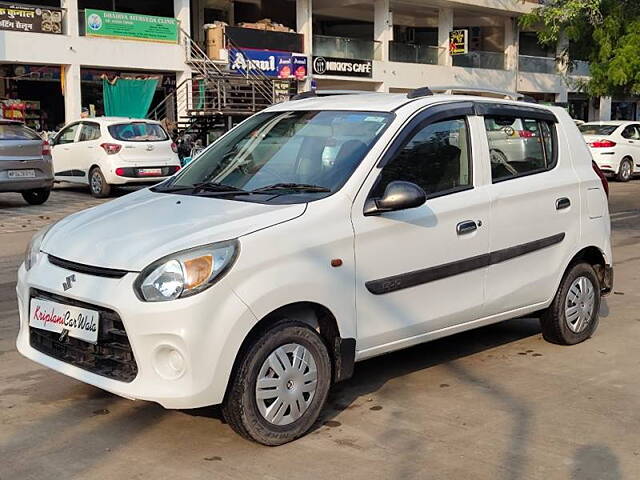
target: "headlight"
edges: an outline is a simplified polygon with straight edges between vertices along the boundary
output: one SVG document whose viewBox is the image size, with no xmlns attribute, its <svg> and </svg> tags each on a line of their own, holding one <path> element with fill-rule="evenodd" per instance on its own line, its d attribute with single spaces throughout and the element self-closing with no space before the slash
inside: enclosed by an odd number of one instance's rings
<svg viewBox="0 0 640 480">
<path fill-rule="evenodd" d="M 136 293 L 144 301 L 153 302 L 168 301 L 193 295 L 208 288 L 221 278 L 231 266 L 237 257 L 239 249 L 239 244 L 237 240 L 232 240 L 194 248 L 173 254 L 163 258 L 146 267 L 141 273 L 135 283 Z"/>
<path fill-rule="evenodd" d="M 36 262 L 40 253 L 40 249 L 43 241 L 46 235 L 49 231 L 57 222 L 55 222 L 42 229 L 33 236 L 27 247 L 25 254 L 25 258 L 24 262 L 26 270 L 29 271 Z"/>
</svg>

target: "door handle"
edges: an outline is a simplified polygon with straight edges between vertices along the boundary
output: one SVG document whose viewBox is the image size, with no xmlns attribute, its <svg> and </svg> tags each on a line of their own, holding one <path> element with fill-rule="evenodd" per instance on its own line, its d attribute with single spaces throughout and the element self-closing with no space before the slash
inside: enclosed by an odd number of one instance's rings
<svg viewBox="0 0 640 480">
<path fill-rule="evenodd" d="M 571 203 L 569 199 L 565 197 L 556 200 L 556 210 L 561 210 L 570 207 Z"/>
<path fill-rule="evenodd" d="M 472 233 L 472 232 L 477 230 L 478 226 L 475 221 L 469 220 L 465 221 L 463 221 L 457 224 L 456 230 L 458 235 L 462 235 Z"/>
</svg>

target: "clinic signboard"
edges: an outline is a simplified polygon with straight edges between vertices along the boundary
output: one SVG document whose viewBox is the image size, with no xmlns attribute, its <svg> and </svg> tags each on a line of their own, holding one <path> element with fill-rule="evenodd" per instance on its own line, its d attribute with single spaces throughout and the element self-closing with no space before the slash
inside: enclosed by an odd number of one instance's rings
<svg viewBox="0 0 640 480">
<path fill-rule="evenodd" d="M 229 48 L 229 69 L 234 72 L 242 74 L 252 70 L 258 70 L 269 77 L 283 79 L 294 79 L 301 80 L 307 77 L 307 57 L 287 52 L 273 51 L 269 50 L 239 49 Z"/>
<path fill-rule="evenodd" d="M 63 13 L 62 9 L 53 7 L 39 7 L 17 4 L 0 2 L 0 30 L 18 31 L 36 33 L 62 34 L 62 25 Z"/>
<path fill-rule="evenodd" d="M 314 56 L 312 61 L 313 73 L 316 75 L 329 75 L 336 76 L 359 77 L 371 78 L 373 62 L 370 60 L 347 59 L 321 56 Z"/>
<path fill-rule="evenodd" d="M 85 30 L 86 36 L 125 39 L 165 43 L 179 43 L 179 22 L 174 18 L 109 11 L 85 9 Z"/>
</svg>

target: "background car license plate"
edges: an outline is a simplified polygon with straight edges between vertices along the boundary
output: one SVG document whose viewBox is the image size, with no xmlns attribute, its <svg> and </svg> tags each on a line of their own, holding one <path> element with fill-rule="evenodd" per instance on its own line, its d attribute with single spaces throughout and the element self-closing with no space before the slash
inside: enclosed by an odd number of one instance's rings
<svg viewBox="0 0 640 480">
<path fill-rule="evenodd" d="M 138 171 L 139 176 L 160 176 L 162 173 L 162 169 L 160 168 L 140 168 Z"/>
<path fill-rule="evenodd" d="M 92 343 L 97 343 L 98 336 L 99 316 L 99 312 L 93 310 L 72 306 L 37 298 L 32 298 L 30 304 L 29 326 L 58 333 L 68 330 L 68 336 Z"/>
<path fill-rule="evenodd" d="M 11 178 L 35 178 L 36 176 L 35 170 L 31 169 L 29 170 L 9 170 L 8 173 L 8 177 Z"/>
</svg>

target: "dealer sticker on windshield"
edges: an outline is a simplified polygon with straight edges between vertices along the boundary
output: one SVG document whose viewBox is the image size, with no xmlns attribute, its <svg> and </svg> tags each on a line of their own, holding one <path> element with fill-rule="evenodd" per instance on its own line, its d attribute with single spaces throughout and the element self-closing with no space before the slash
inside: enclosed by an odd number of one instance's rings
<svg viewBox="0 0 640 480">
<path fill-rule="evenodd" d="M 58 333 L 92 343 L 97 343 L 98 336 L 99 312 L 93 310 L 72 306 L 37 298 L 32 298 L 30 304 L 30 310 L 29 325 L 32 327 Z"/>
</svg>

